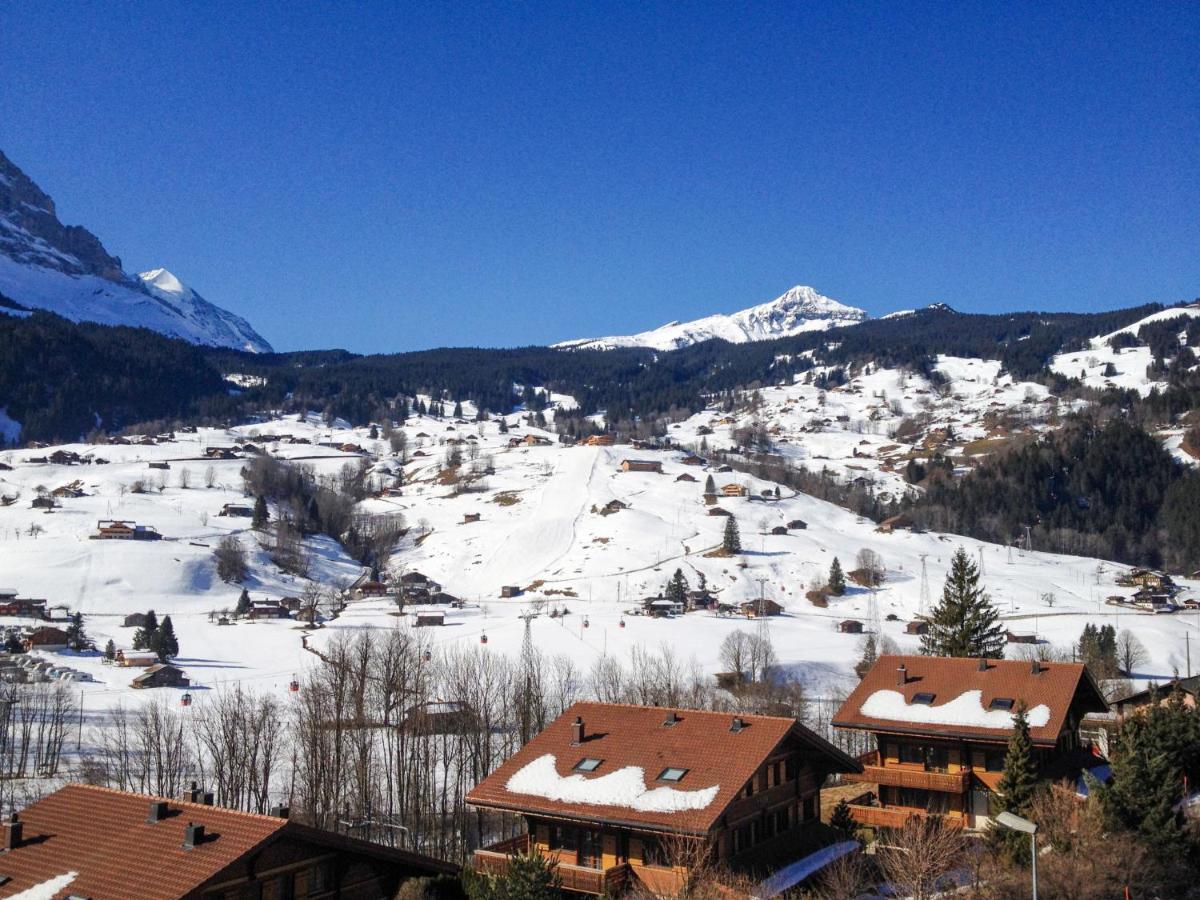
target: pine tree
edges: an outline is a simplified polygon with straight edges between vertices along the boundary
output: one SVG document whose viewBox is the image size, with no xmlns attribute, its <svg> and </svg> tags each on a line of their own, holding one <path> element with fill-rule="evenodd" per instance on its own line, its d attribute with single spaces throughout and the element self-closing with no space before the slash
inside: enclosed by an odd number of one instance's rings
<svg viewBox="0 0 1200 900">
<path fill-rule="evenodd" d="M 979 586 L 978 569 L 961 546 L 954 555 L 950 572 L 947 576 L 941 599 L 931 615 L 927 634 L 922 637 L 922 652 L 927 655 L 961 657 L 1002 658 L 1005 640 L 1003 630 L 998 621 L 998 615 L 985 592 Z"/>
<path fill-rule="evenodd" d="M 269 512 L 266 500 L 264 496 L 260 494 L 256 498 L 253 511 L 252 524 L 253 529 L 260 530 L 266 526 L 269 521 Z"/>
<path fill-rule="evenodd" d="M 373 440 L 377 440 L 379 436 L 379 432 L 378 428 L 376 424 L 372 423 L 370 427 L 369 434 L 369 439 Z"/>
<path fill-rule="evenodd" d="M 846 585 L 843 571 L 839 560 L 836 556 L 832 562 L 829 573 L 828 580 L 828 585 L 830 593 L 835 596 L 840 596 L 844 595 L 846 589 Z"/>
<path fill-rule="evenodd" d="M 456 420 L 462 418 L 463 414 L 463 410 L 462 406 L 461 401 L 456 401 L 453 410 L 453 416 Z"/>
<path fill-rule="evenodd" d="M 1184 848 L 1184 835 L 1179 814 L 1173 809 L 1179 798 L 1182 786 L 1181 774 L 1164 752 L 1156 752 L 1146 734 L 1147 723 L 1135 717 L 1124 723 L 1110 760 L 1111 778 L 1107 785 L 1097 785 L 1097 792 L 1108 826 L 1115 830 L 1126 830 L 1136 833 L 1153 852 L 1167 856 L 1178 853 Z"/>
<path fill-rule="evenodd" d="M 109 639 L 105 645 L 104 658 L 110 661 L 115 660 L 116 656 L 116 648 L 113 640 Z"/>
<path fill-rule="evenodd" d="M 1038 788 L 1038 776 L 1029 729 L 1026 704 L 1021 701 L 1013 717 L 1013 730 L 1009 737 L 1002 776 L 998 786 L 998 800 L 1000 809 L 1023 817 L 1027 815 Z M 1029 842 L 1024 834 L 1007 829 L 994 829 L 1011 860 L 1020 864 L 1028 863 L 1030 850 Z"/>
<path fill-rule="evenodd" d="M 854 820 L 850 806 L 846 799 L 842 798 L 836 804 L 831 814 L 829 825 L 839 833 L 845 840 L 851 840 L 855 838 L 858 830 L 858 823 Z"/>
<path fill-rule="evenodd" d="M 179 652 L 179 647 L 170 616 L 166 615 L 163 620 L 152 643 L 151 649 L 156 653 L 161 661 L 165 662 L 177 656 Z"/>
<path fill-rule="evenodd" d="M 717 493 L 713 476 L 709 474 L 706 479 L 704 487 L 704 495 L 714 495 Z"/>
<path fill-rule="evenodd" d="M 72 649 L 78 651 L 84 648 L 88 641 L 83 621 L 83 617 L 80 612 L 76 612 L 72 616 L 66 631 L 68 646 Z"/>
<path fill-rule="evenodd" d="M 742 549 L 740 539 L 740 535 L 736 520 L 734 516 L 727 516 L 726 521 L 722 544 L 722 549 L 725 553 L 730 554 L 740 553 Z"/>
<path fill-rule="evenodd" d="M 689 587 L 687 580 L 681 569 L 677 568 L 674 574 L 668 581 L 665 587 L 664 595 L 666 599 L 685 608 L 687 601 L 687 594 Z"/>
<path fill-rule="evenodd" d="M 854 670 L 861 680 L 865 675 L 874 665 L 878 657 L 878 652 L 877 643 L 874 634 L 868 633 L 864 641 L 863 648 L 863 652 L 859 662 L 855 665 Z"/>
<path fill-rule="evenodd" d="M 239 597 L 235 609 L 235 614 L 240 617 L 247 615 L 250 611 L 251 607 L 251 600 L 247 589 L 244 587 Z"/>
</svg>

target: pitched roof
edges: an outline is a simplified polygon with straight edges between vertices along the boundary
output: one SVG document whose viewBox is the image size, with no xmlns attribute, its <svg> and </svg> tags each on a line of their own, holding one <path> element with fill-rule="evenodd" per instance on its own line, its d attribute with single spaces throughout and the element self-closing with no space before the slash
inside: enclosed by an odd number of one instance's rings
<svg viewBox="0 0 1200 900">
<path fill-rule="evenodd" d="M 808 749 L 816 767 L 824 772 L 861 770 L 857 762 L 791 718 L 743 715 L 744 728 L 734 733 L 732 714 L 676 709 L 677 722 L 665 725 L 671 710 L 666 708 L 582 702 L 570 708 L 468 793 L 466 800 L 473 805 L 590 822 L 609 822 L 663 831 L 701 834 L 709 832 L 751 777 L 785 739 L 791 738 Z M 515 774 L 528 773 L 512 787 L 521 788 L 536 775 L 538 795 L 509 788 Z M 657 778 L 669 766 L 687 771 L 681 780 L 667 783 Z M 600 765 L 588 774 L 572 771 L 585 758 L 602 760 Z M 577 716 L 583 719 L 584 741 L 573 746 L 573 723 Z M 566 786 L 555 779 L 570 778 Z"/>
<path fill-rule="evenodd" d="M 19 816 L 24 825 L 21 846 L 0 856 L 0 873 L 12 879 L 0 887 L 0 896 L 8 897 L 58 875 L 76 871 L 77 877 L 60 893 L 100 898 L 128 895 L 130 885 L 154 886 L 155 896 L 184 896 L 284 827 L 287 820 L 187 802 L 170 801 L 168 817 L 156 823 L 146 822 L 150 803 L 158 798 L 87 785 L 70 784 L 25 809 Z M 182 848 L 187 823 L 203 824 L 210 839 L 189 850 Z"/>
<path fill-rule="evenodd" d="M 925 734 L 1005 741 L 1011 732 L 1011 720 L 1002 708 L 992 708 L 993 699 L 1024 701 L 1030 710 L 1030 735 L 1036 745 L 1052 746 L 1061 732 L 1072 704 L 1078 706 L 1080 713 L 1108 711 L 1102 694 L 1082 663 L 1040 663 L 1036 674 L 1030 661 L 988 659 L 986 670 L 980 670 L 980 659 L 889 655 L 881 656 L 836 713 L 833 722 L 834 727 L 912 734 Z M 898 669 L 903 664 L 906 678 L 901 686 Z M 933 698 L 914 702 L 922 693 Z"/>
<path fill-rule="evenodd" d="M 454 865 L 407 852 L 304 826 L 281 818 L 95 786 L 72 783 L 28 807 L 19 814 L 24 829 L 20 846 L 0 854 L 0 874 L 9 878 L 0 888 L 0 897 L 9 897 L 68 873 L 78 874 L 47 898 L 74 895 L 98 898 L 129 897 L 132 884 L 145 897 L 181 897 L 201 886 L 254 849 L 285 835 L 338 850 L 384 859 L 407 870 L 428 874 L 457 871 Z M 189 822 L 204 826 L 205 839 L 189 850 L 183 847 L 185 830 Z M 151 802 L 163 800 L 169 804 L 166 817 L 156 823 L 147 822 Z"/>
</svg>

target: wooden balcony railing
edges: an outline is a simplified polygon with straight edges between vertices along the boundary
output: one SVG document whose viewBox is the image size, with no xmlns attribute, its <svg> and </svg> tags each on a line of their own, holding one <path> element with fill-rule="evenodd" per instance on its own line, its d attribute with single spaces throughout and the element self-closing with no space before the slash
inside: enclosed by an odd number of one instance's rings
<svg viewBox="0 0 1200 900">
<path fill-rule="evenodd" d="M 967 790 L 971 773 L 967 771 L 948 773 L 929 771 L 913 765 L 899 764 L 881 765 L 877 751 L 873 751 L 858 758 L 863 767 L 863 773 L 848 773 L 843 776 L 843 780 L 853 782 L 873 783 L 898 787 L 930 790 L 945 793 L 962 793 Z"/>
<path fill-rule="evenodd" d="M 621 864 L 604 869 L 589 868 L 558 862 L 555 869 L 562 890 L 600 895 L 617 893 L 628 884 L 630 873 L 628 864 Z M 499 875 L 506 871 L 510 857 L 529 850 L 529 835 L 523 835 L 474 851 L 474 868 L 481 873 Z"/>
<path fill-rule="evenodd" d="M 851 804 L 850 809 L 855 821 L 862 825 L 874 827 L 895 828 L 902 828 L 911 816 L 924 818 L 930 815 L 926 811 L 902 807 L 885 807 Z M 961 814 L 957 812 L 949 812 L 942 815 L 943 822 L 951 827 L 962 828 L 966 824 Z"/>
</svg>

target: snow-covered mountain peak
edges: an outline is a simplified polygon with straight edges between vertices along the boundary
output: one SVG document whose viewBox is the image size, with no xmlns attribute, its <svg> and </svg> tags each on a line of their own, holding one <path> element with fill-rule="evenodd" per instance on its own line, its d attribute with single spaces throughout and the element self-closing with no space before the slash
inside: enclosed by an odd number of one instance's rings
<svg viewBox="0 0 1200 900">
<path fill-rule="evenodd" d="M 108 253 L 99 239 L 81 226 L 64 225 L 58 220 L 54 201 L 8 158 L 0 152 L 0 292 L 26 309 L 42 309 L 75 321 L 143 327 L 198 344 L 270 353 L 272 347 L 243 319 L 207 301 L 162 267 L 135 277 L 125 271 L 119 258 Z"/>
<path fill-rule="evenodd" d="M 796 285 L 775 299 L 728 315 L 718 314 L 687 322 L 671 322 L 653 330 L 631 335 L 569 341 L 554 345 L 561 348 L 582 349 L 610 349 L 620 347 L 644 347 L 662 350 L 673 350 L 711 339 L 720 339 L 735 343 L 774 339 L 804 332 L 854 324 L 867 318 L 865 311 L 844 304 L 821 294 L 810 286 Z"/>
</svg>

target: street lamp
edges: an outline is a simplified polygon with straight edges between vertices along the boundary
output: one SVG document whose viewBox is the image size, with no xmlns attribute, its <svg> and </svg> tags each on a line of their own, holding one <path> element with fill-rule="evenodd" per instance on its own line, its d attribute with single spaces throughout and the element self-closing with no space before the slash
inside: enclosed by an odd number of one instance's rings
<svg viewBox="0 0 1200 900">
<path fill-rule="evenodd" d="M 1038 896 L 1037 885 L 1037 845 L 1036 840 L 1037 824 L 1007 811 L 998 814 L 995 820 L 999 825 L 1015 831 L 1029 834 L 1031 838 L 1031 848 L 1032 896 L 1033 900 L 1037 900 Z"/>
</svg>

